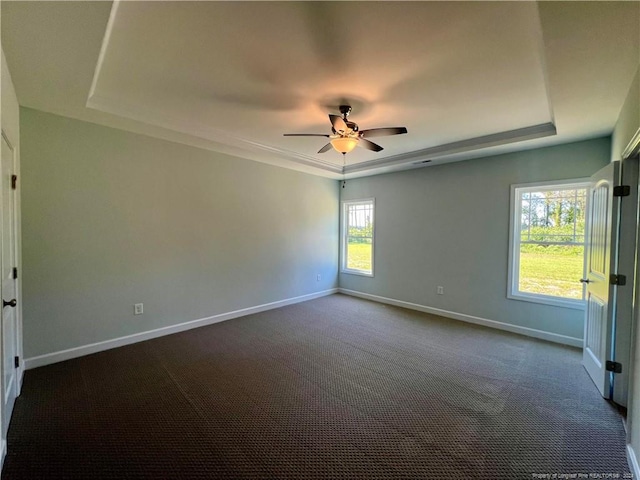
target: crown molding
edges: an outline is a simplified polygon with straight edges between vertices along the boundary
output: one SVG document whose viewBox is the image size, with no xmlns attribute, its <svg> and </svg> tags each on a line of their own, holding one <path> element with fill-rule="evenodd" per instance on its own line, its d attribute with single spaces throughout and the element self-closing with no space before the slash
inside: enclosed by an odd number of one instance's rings
<svg viewBox="0 0 640 480">
<path fill-rule="evenodd" d="M 351 173 L 367 171 L 376 168 L 401 165 L 411 163 L 415 164 L 456 154 L 513 143 L 556 135 L 557 131 L 553 123 L 546 123 L 522 128 L 459 141 L 393 156 L 387 157 L 346 166 L 343 173 Z"/>
<path fill-rule="evenodd" d="M 255 153 L 263 155 L 267 154 L 308 166 L 321 169 L 328 172 L 337 173 L 343 173 L 342 165 L 264 144 L 237 136 L 221 130 L 195 122 L 180 122 L 158 111 L 123 102 L 107 97 L 94 94 L 86 102 L 87 108 L 125 118 L 146 124 L 170 130 L 230 147 L 242 151 Z"/>
<path fill-rule="evenodd" d="M 105 29 L 97 62 L 95 67 L 93 76 L 88 96 L 88 101 L 94 96 L 98 79 L 100 75 L 108 46 L 109 45 L 118 8 L 121 0 L 114 0 L 112 4 L 108 21 Z"/>
<path fill-rule="evenodd" d="M 556 135 L 557 131 L 553 123 L 546 123 L 459 141 L 401 154 L 344 166 L 331 162 L 246 139 L 196 122 L 178 122 L 158 111 L 123 103 L 113 99 L 93 94 L 88 100 L 85 107 L 165 129 L 233 148 L 239 151 L 238 155 L 242 156 L 242 152 L 257 154 L 258 158 L 246 157 L 259 161 L 259 157 L 267 155 L 336 174 L 362 173 L 386 167 L 397 167 L 409 164 L 427 163 L 431 160 L 440 159 L 449 156 L 513 143 Z"/>
<path fill-rule="evenodd" d="M 627 159 L 640 153 L 640 126 L 635 134 L 634 134 L 624 150 L 621 155 L 621 159 Z"/>
</svg>

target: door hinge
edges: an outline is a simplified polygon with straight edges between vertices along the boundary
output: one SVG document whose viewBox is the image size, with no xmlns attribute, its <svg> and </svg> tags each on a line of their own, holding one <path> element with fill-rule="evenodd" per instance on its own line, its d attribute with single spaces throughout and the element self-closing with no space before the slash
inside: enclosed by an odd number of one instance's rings
<svg viewBox="0 0 640 480">
<path fill-rule="evenodd" d="M 12 271 L 12 275 L 13 279 L 17 279 L 18 277 L 18 271 L 17 267 L 14 267 Z"/>
<path fill-rule="evenodd" d="M 14 364 L 15 368 L 19 368 L 20 364 L 20 360 L 19 356 L 15 356 L 14 359 Z"/>
<path fill-rule="evenodd" d="M 16 190 L 17 186 L 17 175 L 12 175 L 11 178 L 11 188 L 14 190 Z"/>
<path fill-rule="evenodd" d="M 613 196 L 616 197 L 622 197 L 629 196 L 630 194 L 630 186 L 628 185 L 622 185 L 618 186 L 613 187 Z"/>
<path fill-rule="evenodd" d="M 610 361 L 606 361 L 606 371 L 609 371 L 615 373 L 621 373 L 622 371 L 622 364 L 618 362 Z"/>
<path fill-rule="evenodd" d="M 610 277 L 610 284 L 613 285 L 622 286 L 626 285 L 626 277 L 625 275 L 621 275 L 611 274 Z"/>
</svg>

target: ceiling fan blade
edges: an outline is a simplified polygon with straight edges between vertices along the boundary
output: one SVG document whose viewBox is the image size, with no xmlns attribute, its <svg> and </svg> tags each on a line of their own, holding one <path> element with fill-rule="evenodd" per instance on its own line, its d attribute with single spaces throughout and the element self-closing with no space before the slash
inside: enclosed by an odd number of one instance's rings
<svg viewBox="0 0 640 480">
<path fill-rule="evenodd" d="M 330 143 L 328 143 L 320 149 L 317 153 L 324 153 L 331 149 L 332 148 L 332 144 Z"/>
<path fill-rule="evenodd" d="M 329 114 L 329 117 L 333 127 L 336 132 L 339 132 L 343 133 L 347 132 L 348 128 L 348 127 L 343 118 L 337 115 Z"/>
<path fill-rule="evenodd" d="M 383 147 L 363 138 L 359 138 L 358 145 L 366 149 L 376 152 L 382 151 Z"/>
<path fill-rule="evenodd" d="M 329 138 L 330 135 L 328 134 L 310 134 L 303 133 L 299 134 L 283 134 L 283 136 L 303 136 L 320 137 L 324 137 Z"/>
<path fill-rule="evenodd" d="M 377 128 L 365 130 L 360 131 L 360 137 L 373 137 L 395 135 L 408 133 L 406 127 L 387 127 L 385 128 Z"/>
</svg>

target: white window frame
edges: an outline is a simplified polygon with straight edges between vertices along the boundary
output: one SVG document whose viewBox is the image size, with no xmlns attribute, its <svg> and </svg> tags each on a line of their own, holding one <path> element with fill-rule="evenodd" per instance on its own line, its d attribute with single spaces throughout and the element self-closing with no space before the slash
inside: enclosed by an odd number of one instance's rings
<svg viewBox="0 0 640 480">
<path fill-rule="evenodd" d="M 342 228 L 341 237 L 341 273 L 344 273 L 358 275 L 369 277 L 374 277 L 375 240 L 375 231 L 376 227 L 375 212 L 375 198 L 365 198 L 367 199 L 348 200 L 342 201 L 342 220 L 341 224 Z M 353 269 L 347 268 L 348 221 L 348 208 L 352 205 L 365 205 L 363 204 L 369 205 L 370 204 L 372 208 L 372 220 L 373 224 L 371 242 L 372 249 L 371 252 L 371 272 L 363 270 Z"/>
<path fill-rule="evenodd" d="M 587 189 L 587 199 L 585 215 L 585 250 L 583 268 L 583 279 L 586 266 L 586 241 L 588 237 L 589 197 L 590 179 L 585 178 L 540 182 L 511 185 L 510 202 L 509 249 L 508 280 L 507 285 L 507 298 L 512 299 L 581 310 L 585 309 L 586 304 L 585 300 L 571 299 L 519 291 L 520 236 L 521 207 L 520 196 L 523 191 L 536 191 L 583 188 Z M 583 299 L 584 297 L 584 284 L 583 286 Z"/>
</svg>

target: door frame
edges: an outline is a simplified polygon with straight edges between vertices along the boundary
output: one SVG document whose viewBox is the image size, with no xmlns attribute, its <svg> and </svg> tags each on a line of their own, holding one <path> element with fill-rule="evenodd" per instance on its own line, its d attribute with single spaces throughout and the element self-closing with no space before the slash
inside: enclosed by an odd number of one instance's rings
<svg viewBox="0 0 640 480">
<path fill-rule="evenodd" d="M 636 253 L 633 264 L 634 280 L 629 286 L 633 296 L 633 303 L 630 333 L 631 342 L 628 375 L 628 400 L 627 409 L 629 413 L 626 419 L 626 430 L 627 456 L 629 461 L 629 446 L 631 442 L 631 435 L 633 428 L 633 412 L 640 402 L 640 397 L 634 399 L 634 391 L 638 382 L 635 378 L 638 374 L 635 367 L 638 360 L 638 344 L 640 332 L 637 324 L 640 319 L 640 253 L 637 252 L 640 245 L 640 220 L 637 216 L 635 228 L 635 247 Z M 622 153 L 622 163 L 636 157 L 640 169 L 640 127 L 638 129 Z M 635 189 L 636 199 L 636 207 L 640 213 L 640 171 L 637 179 L 637 184 L 631 186 L 631 190 Z M 635 463 L 635 454 L 633 457 L 634 462 L 629 462 L 630 464 Z"/>
<path fill-rule="evenodd" d="M 13 344 L 14 353 L 20 360 L 20 365 L 16 368 L 11 362 L 8 367 L 15 370 L 11 389 L 14 396 L 11 402 L 12 407 L 21 390 L 24 368 L 22 360 L 22 310 L 20 274 L 15 281 L 14 296 L 17 301 L 14 313 L 13 338 L 8 340 Z M 10 162 L 9 171 L 16 176 L 16 187 L 12 188 L 11 195 L 13 195 L 12 215 L 13 229 L 13 256 L 15 264 L 9 268 L 19 268 L 20 260 L 20 216 L 18 188 L 17 184 L 18 156 L 17 146 L 4 129 L 0 129 L 1 139 L 6 142 L 11 152 L 11 159 L 2 159 Z M 8 392 L 4 383 L 4 352 L 0 357 L 2 364 L 3 377 L 2 384 L 2 422 L 0 426 L 0 431 L 4 436 L 4 430 L 9 426 L 5 424 L 6 413 L 4 409 L 6 405 L 5 400 Z M 4 280 L 0 284 L 0 296 L 4 299 L 5 293 L 2 289 Z M 5 232 L 0 231 L 0 243 L 4 243 Z M 4 345 L 4 330 L 0 329 L 2 337 L 2 345 Z M 3 448 L 7 439 L 3 437 Z M 3 271 L 5 266 L 0 265 Z M 0 215 L 5 213 L 0 211 Z"/>
<path fill-rule="evenodd" d="M 13 149 L 13 167 L 14 173 L 17 177 L 17 188 L 14 198 L 16 241 L 15 245 L 18 274 L 16 289 L 16 298 L 18 302 L 16 309 L 16 328 L 17 348 L 16 353 L 20 360 L 20 366 L 17 370 L 16 389 L 16 395 L 20 395 L 24 374 L 23 332 L 22 287 L 21 222 L 21 209 L 20 186 L 21 171 L 20 124 L 20 108 L 3 50 L 0 55 L 1 59 L 1 73 L 0 132 Z M 6 452 L 6 439 L 0 435 L 0 469 L 5 458 Z M 0 433 L 3 427 L 0 423 Z"/>
<path fill-rule="evenodd" d="M 13 151 L 13 171 L 16 176 L 16 187 L 14 193 L 14 224 L 15 234 L 14 251 L 16 265 L 15 266 L 18 270 L 18 277 L 16 283 L 16 294 L 17 305 L 15 309 L 16 321 L 16 354 L 19 358 L 20 365 L 17 369 L 16 398 L 21 392 L 25 368 L 23 349 L 23 313 L 22 290 L 22 249 L 21 216 L 20 175 L 20 148 L 18 140 L 12 142 L 11 136 L 7 134 L 7 130 L 1 129 L 0 133 L 5 139 Z"/>
<path fill-rule="evenodd" d="M 20 175 L 20 149 L 18 144 L 12 140 L 6 130 L 1 129 L 0 133 L 5 139 L 13 152 L 13 167 L 14 173 L 17 177 L 16 186 L 14 197 L 14 208 L 15 230 L 16 240 L 14 244 L 16 264 L 18 271 L 18 278 L 16 284 L 16 293 L 17 305 L 15 310 L 16 318 L 16 354 L 20 359 L 20 365 L 17 372 L 17 377 L 16 392 L 18 397 L 20 395 L 25 368 L 23 349 L 23 328 L 22 277 L 21 221 Z M 0 283 L 0 292 L 2 287 Z"/>
<path fill-rule="evenodd" d="M 637 218 L 638 212 L 638 187 L 640 166 L 637 157 L 631 157 L 621 161 L 620 184 L 630 186 L 629 196 L 620 197 L 620 227 L 618 236 L 617 263 L 617 274 L 626 276 L 626 285 L 616 287 L 616 316 L 615 329 L 612 339 L 612 349 L 615 361 L 622 364 L 622 372 L 614 376 L 612 400 L 619 405 L 628 407 L 632 364 L 632 354 L 634 294 L 635 285 L 637 281 L 636 268 L 636 252 L 638 244 Z"/>
</svg>

